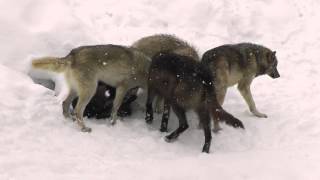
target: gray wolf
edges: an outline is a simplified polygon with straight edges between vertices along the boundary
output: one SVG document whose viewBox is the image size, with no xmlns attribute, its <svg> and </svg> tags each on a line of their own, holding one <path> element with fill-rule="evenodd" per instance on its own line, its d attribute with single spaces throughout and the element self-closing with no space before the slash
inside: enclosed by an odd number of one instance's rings
<svg viewBox="0 0 320 180">
<path fill-rule="evenodd" d="M 146 89 L 146 84 L 148 76 L 148 70 L 150 63 L 150 58 L 133 48 L 108 44 L 110 45 L 82 46 L 74 49 L 66 56 L 61 58 L 51 57 L 46 57 L 33 60 L 32 65 L 34 68 L 47 70 L 60 73 L 64 73 L 67 82 L 70 88 L 68 96 L 63 102 L 63 115 L 68 118 L 72 114 L 72 118 L 76 120 L 82 131 L 86 132 L 90 132 L 91 128 L 85 126 L 83 119 L 83 113 L 87 105 L 96 92 L 97 86 L 99 81 L 116 88 L 116 94 L 111 115 L 111 124 L 115 124 L 117 119 L 117 111 L 124 97 L 128 90 L 136 87 L 140 87 Z M 71 102 L 73 101 L 75 97 L 79 97 L 77 104 L 73 112 L 70 114 L 69 110 Z"/>
<path fill-rule="evenodd" d="M 266 114 L 262 113 L 257 109 L 251 93 L 250 86 L 254 78 L 265 74 L 275 79 L 280 77 L 277 67 L 278 61 L 276 56 L 276 52 L 271 50 L 270 49 L 260 45 L 249 43 L 242 43 L 236 44 L 224 45 L 214 48 L 205 52 L 202 58 L 201 62 L 205 65 L 209 67 L 214 75 L 215 79 L 216 95 L 217 93 L 218 102 L 222 105 L 224 101 L 226 92 L 228 87 L 238 84 L 238 89 L 245 100 L 250 109 L 251 113 L 258 117 L 266 118 L 268 116 Z"/>
</svg>

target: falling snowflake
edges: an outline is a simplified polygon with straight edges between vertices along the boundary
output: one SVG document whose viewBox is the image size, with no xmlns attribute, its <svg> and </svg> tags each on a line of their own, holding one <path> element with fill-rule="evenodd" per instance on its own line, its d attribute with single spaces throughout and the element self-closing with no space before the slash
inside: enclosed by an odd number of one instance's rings
<svg viewBox="0 0 320 180">
<path fill-rule="evenodd" d="M 106 97 L 110 97 L 111 96 L 109 90 L 107 90 L 106 92 L 105 90 L 105 95 Z"/>
</svg>

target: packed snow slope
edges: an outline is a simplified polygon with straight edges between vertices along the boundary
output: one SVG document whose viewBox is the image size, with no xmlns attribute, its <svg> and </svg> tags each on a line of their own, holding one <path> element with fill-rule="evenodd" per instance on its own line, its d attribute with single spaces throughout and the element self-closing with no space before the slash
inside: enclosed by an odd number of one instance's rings
<svg viewBox="0 0 320 180">
<path fill-rule="evenodd" d="M 26 180 L 30 179 L 63 180 L 138 179 L 165 180 L 178 179 L 203 180 L 207 179 L 250 180 L 274 179 L 289 180 L 320 180 L 320 117 L 319 113 L 320 91 L 319 73 L 320 29 L 320 0 L 261 0 L 257 1 L 243 0 L 199 0 L 195 1 L 175 0 L 137 0 L 133 1 L 117 0 L 93 0 L 89 1 L 73 0 L 24 0 L 0 0 L 0 100 L 0 180 Z M 265 119 L 256 118 L 250 114 L 244 101 L 234 87 L 228 91 L 224 108 L 243 121 L 246 129 L 241 131 L 224 125 L 221 133 L 213 135 L 211 153 L 205 154 L 200 152 L 204 141 L 203 132 L 196 128 L 198 118 L 192 113 L 187 113 L 191 127 L 173 143 L 166 143 L 162 138 L 167 134 L 158 132 L 160 115 L 151 126 L 144 123 L 144 113 L 138 107 L 132 117 L 127 118 L 111 127 L 103 120 L 86 119 L 86 124 L 93 129 L 93 133 L 81 133 L 75 124 L 62 116 L 61 104 L 64 94 L 52 91 L 40 85 L 34 83 L 28 75 L 32 57 L 47 56 L 64 56 L 73 48 L 81 45 L 110 43 L 128 45 L 139 38 L 156 33 L 166 33 L 175 34 L 193 44 L 201 54 L 211 48 L 227 43 L 252 42 L 264 45 L 276 51 L 279 62 L 278 68 L 282 78 L 274 80 L 266 76 L 255 79 L 251 88 L 258 109 L 269 116 Z M 177 128 L 177 119 L 173 114 L 169 130 Z M 50 74 L 42 75 L 54 79 L 59 83 L 62 79 Z"/>
</svg>

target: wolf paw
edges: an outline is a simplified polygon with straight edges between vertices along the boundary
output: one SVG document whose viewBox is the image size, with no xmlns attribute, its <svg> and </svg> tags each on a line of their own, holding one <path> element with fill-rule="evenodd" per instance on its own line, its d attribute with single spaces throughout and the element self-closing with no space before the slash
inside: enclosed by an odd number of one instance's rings
<svg viewBox="0 0 320 180">
<path fill-rule="evenodd" d="M 169 143 L 176 141 L 178 138 L 179 134 L 175 132 L 174 132 L 169 135 L 165 136 L 164 140 Z"/>
<path fill-rule="evenodd" d="M 261 113 L 258 111 L 252 111 L 252 112 L 256 117 L 263 118 L 267 118 L 267 115 L 263 113 Z"/>
<path fill-rule="evenodd" d="M 168 131 L 167 127 L 165 127 L 161 126 L 160 131 L 161 132 L 168 132 Z"/>
<path fill-rule="evenodd" d="M 151 124 L 153 121 L 153 117 L 149 114 L 147 114 L 145 118 L 145 120 L 147 124 Z"/>
<path fill-rule="evenodd" d="M 88 127 L 84 127 L 80 129 L 82 130 L 80 131 L 84 132 L 88 132 L 88 133 L 92 132 L 92 129 Z"/>
<path fill-rule="evenodd" d="M 111 125 L 115 125 L 116 124 L 116 120 L 114 119 L 110 119 L 110 121 L 109 121 Z"/>
<path fill-rule="evenodd" d="M 63 116 L 66 118 L 70 118 L 70 116 L 69 112 L 63 112 Z"/>
<path fill-rule="evenodd" d="M 154 112 L 158 114 L 161 114 L 164 110 L 162 106 L 156 106 Z"/>
<path fill-rule="evenodd" d="M 175 141 L 176 139 L 177 138 L 172 138 L 169 136 L 165 136 L 164 139 L 166 142 L 170 143 Z"/>
<path fill-rule="evenodd" d="M 211 143 L 205 143 L 202 150 L 203 153 L 209 153 L 210 151 L 210 147 Z"/>
<path fill-rule="evenodd" d="M 212 130 L 213 133 L 217 134 L 223 129 L 220 127 L 216 127 L 218 128 L 214 127 Z"/>
<path fill-rule="evenodd" d="M 203 129 L 203 126 L 201 122 L 199 122 L 198 126 L 197 124 L 197 129 Z"/>
<path fill-rule="evenodd" d="M 74 120 L 74 122 L 77 121 L 77 118 L 75 113 L 74 112 L 73 110 L 70 114 L 70 116 L 73 122 Z"/>
</svg>

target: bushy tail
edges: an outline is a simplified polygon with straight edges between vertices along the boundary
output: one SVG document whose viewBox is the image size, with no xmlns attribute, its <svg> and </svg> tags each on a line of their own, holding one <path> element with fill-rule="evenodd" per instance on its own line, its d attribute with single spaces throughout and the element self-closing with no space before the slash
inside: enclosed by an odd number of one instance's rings
<svg viewBox="0 0 320 180">
<path fill-rule="evenodd" d="M 67 68 L 69 63 L 65 58 L 48 57 L 44 57 L 42 58 L 34 59 L 32 62 L 32 66 L 33 68 L 47 70 L 55 72 L 64 72 L 66 68 Z"/>
<path fill-rule="evenodd" d="M 225 121 L 225 123 L 232 126 L 236 128 L 237 128 L 241 127 L 240 128 L 244 129 L 244 126 L 242 122 L 238 119 L 233 116 L 230 113 L 226 112 L 220 105 L 220 108 L 215 109 L 216 116 L 215 117 L 219 118 L 219 121 Z"/>
<path fill-rule="evenodd" d="M 239 127 L 244 129 L 244 125 L 243 124 L 240 120 L 236 118 L 232 115 L 224 110 L 220 104 L 218 102 L 216 98 L 215 92 L 214 90 L 214 86 L 210 86 L 212 87 L 208 89 L 211 91 L 208 91 L 209 97 L 211 99 L 210 104 L 211 102 L 211 109 L 213 117 L 218 119 L 219 121 L 223 121 L 227 124 L 232 126 L 236 128 L 240 128 Z"/>
<path fill-rule="evenodd" d="M 214 82 L 212 82 L 204 84 L 207 92 L 207 97 L 205 97 L 209 100 L 208 102 L 210 105 L 211 113 L 213 116 L 213 118 L 220 120 L 218 121 L 223 121 L 227 124 L 232 126 L 236 128 L 240 128 L 239 127 L 244 129 L 244 126 L 242 122 L 229 113 L 225 111 L 219 103 L 216 96 Z"/>
</svg>

